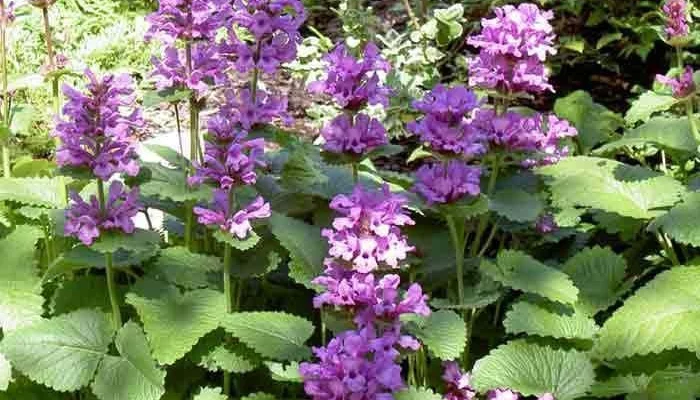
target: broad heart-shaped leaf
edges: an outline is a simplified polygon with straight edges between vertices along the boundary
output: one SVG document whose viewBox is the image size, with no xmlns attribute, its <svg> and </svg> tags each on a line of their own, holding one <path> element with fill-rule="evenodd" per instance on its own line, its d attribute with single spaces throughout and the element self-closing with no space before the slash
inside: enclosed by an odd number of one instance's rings
<svg viewBox="0 0 700 400">
<path fill-rule="evenodd" d="M 213 388 L 207 387 L 201 389 L 199 393 L 195 395 L 193 400 L 228 400 L 228 396 L 222 394 L 222 388 Z"/>
<path fill-rule="evenodd" d="M 0 355 L 0 392 L 8 389 L 9 385 L 12 380 L 12 368 L 10 363 L 1 352 Z"/>
<path fill-rule="evenodd" d="M 660 352 L 669 349 L 678 348 L 700 353 L 700 286 L 692 284 L 700 279 L 700 265 L 691 267 L 680 267 L 664 272 L 634 294 L 606 322 L 600 332 L 599 338 L 594 347 L 594 354 L 603 359 L 614 359 Z"/>
<path fill-rule="evenodd" d="M 489 200 L 489 208 L 497 214 L 504 217 L 509 220 L 516 222 L 535 222 L 544 210 L 545 205 L 541 198 L 534 194 L 528 193 L 523 190 L 517 189 L 507 189 L 496 192 Z"/>
<path fill-rule="evenodd" d="M 685 197 L 683 202 L 675 206 L 667 213 L 655 219 L 648 227 L 648 231 L 661 231 L 667 234 L 676 241 L 687 245 L 700 246 L 700 227 L 696 220 L 700 212 L 700 193 L 692 193 Z"/>
<path fill-rule="evenodd" d="M 441 360 L 452 360 L 458 358 L 464 350 L 466 342 L 466 326 L 464 320 L 456 312 L 449 310 L 439 310 L 424 318 L 417 319 L 417 326 L 408 329 L 414 334 L 426 345 L 431 354 Z"/>
<path fill-rule="evenodd" d="M 103 253 L 115 253 L 120 250 L 123 250 L 138 253 L 148 253 L 155 255 L 158 251 L 161 238 L 158 232 L 140 229 L 136 229 L 134 233 L 129 234 L 121 232 L 108 232 L 102 235 L 96 242 L 92 244 L 91 249 Z"/>
<path fill-rule="evenodd" d="M 88 385 L 107 352 L 112 336 L 111 325 L 104 313 L 93 310 L 80 310 L 75 312 L 39 322 L 12 332 L 5 337 L 1 344 L 1 350 L 17 369 L 32 380 L 59 391 L 74 391 Z"/>
<path fill-rule="evenodd" d="M 580 207 L 596 209 L 638 219 L 651 219 L 664 212 L 659 209 L 672 207 L 686 190 L 681 183 L 670 177 L 642 167 L 630 166 L 613 160 L 591 157 L 569 157 L 554 165 L 543 167 L 538 170 L 538 174 L 544 177 L 550 188 L 553 206 L 561 208 Z"/>
<path fill-rule="evenodd" d="M 309 349 L 304 343 L 310 338 L 314 331 L 314 325 L 307 320 L 290 314 L 275 312 L 242 312 L 226 315 L 222 319 L 221 326 L 227 331 L 261 355 L 270 359 L 282 361 L 299 360 L 310 355 Z"/>
<path fill-rule="evenodd" d="M 397 400 L 441 400 L 443 397 L 437 394 L 428 388 L 422 388 L 410 387 L 395 394 L 394 399 Z"/>
<path fill-rule="evenodd" d="M 592 363 L 586 354 L 573 350 L 554 349 L 550 347 L 529 343 L 523 340 L 516 340 L 501 346 L 494 350 L 487 356 L 477 361 L 473 369 L 473 386 L 481 392 L 499 388 L 509 388 L 527 396 L 540 396 L 546 393 L 552 393 L 557 400 L 572 400 L 583 396 L 590 388 L 594 382 L 595 377 Z"/>
<path fill-rule="evenodd" d="M 161 364 L 172 364 L 190 351 L 200 338 L 218 327 L 221 317 L 225 312 L 226 304 L 224 295 L 217 291 L 206 289 L 193 290 L 182 294 L 172 286 L 163 285 L 163 289 L 159 297 L 155 298 L 142 297 L 137 293 L 128 293 L 126 301 L 136 309 L 143 323 L 145 331 L 156 359 Z"/>
<path fill-rule="evenodd" d="M 578 301 L 576 309 L 591 315 L 607 309 L 614 304 L 627 289 L 624 282 L 626 271 L 626 263 L 623 257 L 615 253 L 609 248 L 594 247 L 585 249 L 578 253 L 566 262 L 563 269 L 571 278 L 579 291 Z"/>
<path fill-rule="evenodd" d="M 321 236 L 321 232 L 320 228 L 307 224 L 302 221 L 276 213 L 274 213 L 269 220 L 270 228 L 273 234 L 279 241 L 284 248 L 289 252 L 290 258 L 290 275 L 297 282 L 310 288 L 312 287 L 311 280 L 320 275 L 323 269 L 323 261 L 328 249 L 326 242 Z"/>
<path fill-rule="evenodd" d="M 212 256 L 194 253 L 190 252 L 186 247 L 172 247 L 163 250 L 154 264 L 148 271 L 149 276 L 187 289 L 196 289 L 210 287 L 214 281 L 214 276 L 218 277 L 222 272 L 223 264 L 219 258 Z"/>
<path fill-rule="evenodd" d="M 51 208 L 61 209 L 66 207 L 66 191 L 65 187 L 66 183 L 66 179 L 61 176 L 56 178 L 0 178 L 0 201 L 13 201 L 23 204 Z"/>
<path fill-rule="evenodd" d="M 154 163 L 145 163 L 146 168 L 151 174 L 151 179 L 140 186 L 141 195 L 145 197 L 152 197 L 162 199 L 169 199 L 176 202 L 195 201 L 205 201 L 211 198 L 212 194 L 211 189 L 204 186 L 192 188 L 184 182 L 184 172 L 180 169 L 172 168 Z"/>
<path fill-rule="evenodd" d="M 620 116 L 601 105 L 594 102 L 592 97 L 586 91 L 576 91 L 563 98 L 557 99 L 554 106 L 554 110 L 557 116 L 568 120 L 578 129 L 578 140 L 581 144 L 585 153 L 599 143 L 606 142 L 624 122 Z"/>
<path fill-rule="evenodd" d="M 241 239 L 227 232 L 224 232 L 220 230 L 216 230 L 213 235 L 214 239 L 215 239 L 221 243 L 228 245 L 238 250 L 242 251 L 246 251 L 251 249 L 255 247 L 259 242 L 260 238 L 255 232 L 251 232 L 245 239 Z"/>
<path fill-rule="evenodd" d="M 20 226 L 0 241 L 0 253 L 3 258 L 0 264 L 0 327 L 6 333 L 23 326 L 29 325 L 40 320 L 43 310 L 44 299 L 41 295 L 41 281 L 34 261 L 35 243 L 41 236 L 41 232 L 36 228 L 28 226 Z"/>
<path fill-rule="evenodd" d="M 484 273 L 496 281 L 520 291 L 536 294 L 548 299 L 567 304 L 574 304 L 577 300 L 578 290 L 566 274 L 556 269 L 543 264 L 527 254 L 519 251 L 507 250 L 499 253 L 496 264 L 486 261 L 482 262 L 481 269 Z"/>
<path fill-rule="evenodd" d="M 641 95 L 638 99 L 633 102 L 631 108 L 626 112 L 625 119 L 628 125 L 632 125 L 640 121 L 647 121 L 655 113 L 667 110 L 678 103 L 678 99 L 668 95 L 662 95 L 651 91 L 647 91 Z"/>
<path fill-rule="evenodd" d="M 572 312 L 568 314 L 564 312 L 558 312 L 539 305 L 524 301 L 520 301 L 512 306 L 511 310 L 506 313 L 504 324 L 507 333 L 512 334 L 525 333 L 529 335 L 536 335 L 544 337 L 549 337 L 571 339 L 592 339 L 599 328 L 593 319 L 580 312 Z"/>
<path fill-rule="evenodd" d="M 646 123 L 630 131 L 626 132 L 622 139 L 606 144 L 595 151 L 596 154 L 603 154 L 610 153 L 627 146 L 638 146 L 650 144 L 671 150 L 692 154 L 697 153 L 697 145 L 691 131 L 687 117 L 679 118 L 655 117 Z"/>
<path fill-rule="evenodd" d="M 157 368 L 156 364 L 152 357 L 145 337 L 140 327 L 135 322 L 128 322 L 119 331 L 115 340 L 115 345 L 120 356 L 106 356 L 100 366 L 92 386 L 93 393 L 101 400 L 159 400 L 165 392 L 164 388 L 166 372 Z"/>
</svg>

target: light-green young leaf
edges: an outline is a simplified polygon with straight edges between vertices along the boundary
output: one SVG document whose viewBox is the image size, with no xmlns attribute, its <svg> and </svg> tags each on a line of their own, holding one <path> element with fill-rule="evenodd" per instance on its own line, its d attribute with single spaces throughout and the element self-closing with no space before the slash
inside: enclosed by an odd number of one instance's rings
<svg viewBox="0 0 700 400">
<path fill-rule="evenodd" d="M 395 400 L 440 400 L 443 398 L 441 396 L 432 391 L 432 389 L 426 388 L 417 388 L 412 386 L 399 392 L 394 396 Z"/>
<path fill-rule="evenodd" d="M 216 347 L 202 357 L 199 363 L 200 366 L 212 372 L 223 371 L 240 374 L 252 371 L 260 365 L 259 360 L 256 360 L 237 348 L 229 348 L 225 345 L 221 345 Z"/>
<path fill-rule="evenodd" d="M 202 388 L 198 394 L 194 396 L 194 400 L 227 400 L 228 396 L 222 394 L 222 389 L 217 387 L 218 388 L 212 388 L 208 387 L 206 388 Z"/>
<path fill-rule="evenodd" d="M 600 143 L 608 141 L 614 134 L 616 130 L 624 124 L 622 117 L 603 106 L 594 102 L 593 98 L 586 91 L 576 91 L 565 97 L 557 99 L 554 106 L 554 110 L 557 116 L 568 120 L 577 128 L 578 132 L 577 140 L 581 143 L 585 154 L 596 145 Z"/>
<path fill-rule="evenodd" d="M 670 109 L 673 106 L 678 103 L 678 99 L 669 95 L 658 94 L 652 91 L 647 91 L 641 95 L 638 99 L 633 102 L 631 107 L 626 114 L 625 117 L 627 124 L 632 125 L 640 121 L 646 121 L 650 119 L 653 114 Z"/>
<path fill-rule="evenodd" d="M 270 394 L 264 393 L 255 393 L 241 398 L 241 400 L 276 400 L 276 397 Z"/>
<path fill-rule="evenodd" d="M 580 312 L 573 312 L 569 314 L 548 309 L 545 307 L 524 301 L 521 301 L 513 305 L 512 309 L 506 313 L 504 324 L 507 333 L 512 334 L 516 334 L 525 333 L 529 335 L 536 335 L 544 337 L 549 337 L 569 339 L 592 339 L 599 328 L 593 319 Z"/>
<path fill-rule="evenodd" d="M 12 367 L 9 361 L 5 357 L 1 352 L 0 354 L 0 391 L 5 391 L 8 389 L 9 385 L 12 380 Z"/>
<path fill-rule="evenodd" d="M 411 330 L 421 341 L 434 356 L 442 360 L 452 360 L 458 358 L 464 350 L 466 342 L 466 326 L 464 321 L 456 312 L 449 310 L 438 310 L 427 317 L 416 320 L 418 323 L 416 328 Z"/>
<path fill-rule="evenodd" d="M 657 117 L 636 128 L 625 133 L 624 137 L 619 140 L 609 143 L 595 150 L 595 154 L 604 154 L 611 153 L 625 147 L 637 147 L 645 145 L 654 145 L 669 150 L 691 154 L 695 154 L 697 150 L 697 145 L 690 129 L 690 125 L 687 118 L 679 118 Z"/>
<path fill-rule="evenodd" d="M 578 253 L 566 262 L 563 269 L 571 278 L 579 291 L 579 300 L 575 308 L 591 315 L 607 309 L 618 301 L 621 295 L 628 289 L 624 281 L 626 273 L 626 263 L 623 257 L 615 253 L 609 248 L 594 247 L 585 249 Z"/>
<path fill-rule="evenodd" d="M 93 393 L 101 400 L 159 400 L 165 392 L 164 388 L 166 372 L 158 368 L 152 357 L 145 337 L 140 327 L 135 322 L 128 322 L 119 331 L 115 340 L 115 345 L 120 356 L 106 356 L 97 372 L 92 387 Z"/>
<path fill-rule="evenodd" d="M 112 338 L 111 324 L 103 313 L 93 310 L 80 310 L 75 312 L 39 322 L 12 332 L 5 337 L 1 344 L 1 350 L 18 370 L 34 381 L 59 391 L 74 391 L 88 385 L 106 354 Z"/>
<path fill-rule="evenodd" d="M 61 176 L 56 178 L 0 178 L 0 201 L 12 201 L 27 205 L 58 209 L 66 208 L 65 193 L 65 188 L 66 180 Z"/>
<path fill-rule="evenodd" d="M 499 388 L 509 388 L 526 396 L 540 396 L 546 393 L 552 393 L 557 400 L 573 400 L 585 395 L 594 382 L 595 376 L 592 363 L 586 354 L 573 350 L 554 349 L 550 347 L 532 344 L 522 340 L 510 342 L 495 349 L 487 356 L 477 361 L 473 370 L 473 386 L 481 392 Z"/>
</svg>

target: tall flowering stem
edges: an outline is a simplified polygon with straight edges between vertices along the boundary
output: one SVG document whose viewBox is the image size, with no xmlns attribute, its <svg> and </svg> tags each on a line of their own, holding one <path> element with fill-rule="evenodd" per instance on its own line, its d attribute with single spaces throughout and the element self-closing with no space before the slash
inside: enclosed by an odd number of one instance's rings
<svg viewBox="0 0 700 400">
<path fill-rule="evenodd" d="M 10 108 L 11 104 L 10 95 L 8 89 L 8 71 L 7 48 L 6 37 L 7 39 L 7 30 L 9 25 L 14 19 L 14 15 L 12 7 L 12 3 L 6 5 L 4 0 L 0 0 L 0 65 L 2 68 L 2 122 L 5 127 L 10 127 Z M 3 176 L 6 177 L 11 177 L 11 163 L 9 147 L 9 136 L 1 143 Z"/>
</svg>

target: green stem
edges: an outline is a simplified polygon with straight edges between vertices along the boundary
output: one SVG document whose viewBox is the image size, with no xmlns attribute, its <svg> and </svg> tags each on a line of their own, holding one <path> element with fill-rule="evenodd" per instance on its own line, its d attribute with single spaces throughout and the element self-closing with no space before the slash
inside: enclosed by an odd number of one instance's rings
<svg viewBox="0 0 700 400">
<path fill-rule="evenodd" d="M 457 303 L 461 307 L 464 303 L 464 262 L 465 240 L 465 229 L 463 221 L 458 226 L 453 216 L 449 215 L 446 218 L 447 223 L 454 249 L 455 255 L 457 286 L 457 294 L 458 298 Z M 461 312 L 463 320 L 466 325 L 468 322 L 467 311 L 462 308 Z M 469 356 L 465 350 L 463 361 L 465 363 Z M 465 341 L 470 340 L 466 336 Z M 467 367 L 464 363 L 463 366 Z"/>
<path fill-rule="evenodd" d="M 45 38 L 48 60 L 49 71 L 55 72 L 56 68 L 56 60 L 53 47 L 53 41 L 51 27 L 49 17 L 49 8 L 47 7 L 42 8 L 43 22 L 45 34 Z M 58 76 L 52 79 L 52 96 L 55 115 L 60 115 L 61 111 L 59 83 Z"/>
<path fill-rule="evenodd" d="M 113 253 L 105 253 L 105 259 L 106 275 L 109 297 L 112 310 L 113 320 L 115 330 L 119 330 L 122 325 L 122 320 L 115 279 L 115 274 L 113 262 Z M 101 212 L 104 213 L 106 205 L 105 200 L 105 195 L 104 184 L 102 180 L 98 178 L 97 182 L 98 190 L 98 195 Z"/>
<path fill-rule="evenodd" d="M 7 144 L 3 144 L 2 147 L 2 156 L 3 176 L 7 178 L 11 177 L 10 158 L 10 153 L 9 148 Z"/>
<path fill-rule="evenodd" d="M 185 160 L 184 153 L 185 155 L 183 140 L 182 135 L 181 116 L 180 118 L 179 104 L 177 103 L 173 103 L 174 111 L 176 119 L 176 125 L 178 140 L 179 151 L 182 156 L 182 163 L 181 167 L 184 172 L 184 184 L 187 188 L 187 181 L 188 175 L 187 164 Z"/>
<path fill-rule="evenodd" d="M 697 122 L 695 118 L 694 111 L 693 96 L 685 100 L 686 106 L 686 111 L 690 126 L 693 136 L 696 141 L 696 143 L 700 144 L 700 133 L 698 129 Z"/>
<path fill-rule="evenodd" d="M 352 174 L 353 182 L 355 185 L 359 182 L 359 168 L 358 164 L 353 162 L 351 165 L 352 170 Z"/>
<path fill-rule="evenodd" d="M 223 274 L 224 288 L 224 292 L 226 300 L 226 313 L 230 314 L 234 312 L 234 302 L 231 272 L 232 247 L 228 244 L 224 244 Z M 224 395 L 229 397 L 231 393 L 231 376 L 228 371 L 224 371 Z M 229 214 L 235 206 L 235 194 L 233 189 L 231 189 L 228 194 Z"/>
<path fill-rule="evenodd" d="M 10 103 L 8 87 L 8 68 L 6 42 L 6 31 L 7 27 L 4 23 L 0 23 L 0 63 L 2 67 L 2 98 L 3 104 L 2 117 L 4 126 L 9 128 L 10 124 Z M 8 145 L 9 137 L 2 143 L 3 175 L 5 177 L 10 177 L 11 173 L 10 164 L 11 166 L 10 153 Z M 0 15 L 5 16 L 7 11 L 4 0 L 0 0 Z"/>
<path fill-rule="evenodd" d="M 476 235 L 472 244 L 471 253 L 472 256 L 476 256 L 478 253 L 481 246 L 481 239 L 488 224 L 490 215 L 487 213 L 481 216 L 479 223 L 477 227 Z M 492 165 L 491 174 L 487 188 L 487 198 L 492 196 L 498 178 L 501 159 L 500 155 L 496 155 Z"/>
<path fill-rule="evenodd" d="M 677 255 L 673 247 L 673 244 L 664 233 L 657 233 L 657 238 L 664 251 L 671 262 L 673 266 L 680 266 L 681 264 Z"/>
</svg>

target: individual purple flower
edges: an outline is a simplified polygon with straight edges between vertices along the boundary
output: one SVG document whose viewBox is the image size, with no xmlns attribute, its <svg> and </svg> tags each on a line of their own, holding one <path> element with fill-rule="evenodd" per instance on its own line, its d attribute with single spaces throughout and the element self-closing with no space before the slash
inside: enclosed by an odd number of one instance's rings
<svg viewBox="0 0 700 400">
<path fill-rule="evenodd" d="M 159 0 L 159 9 L 146 18 L 150 25 L 146 35 L 147 40 L 157 38 L 170 45 L 177 39 L 186 40 L 213 40 L 218 30 L 229 26 L 233 12 L 229 0 Z"/>
<path fill-rule="evenodd" d="M 357 155 L 365 154 L 380 146 L 388 144 L 387 132 L 381 122 L 362 113 L 353 116 L 345 113 L 339 115 L 331 121 L 322 129 L 321 134 L 325 141 L 323 146 L 324 150 L 333 153 L 343 153 Z"/>
<path fill-rule="evenodd" d="M 418 135 L 422 141 L 427 143 L 434 149 L 441 152 L 453 153 L 467 157 L 473 157 L 482 154 L 486 151 L 485 138 L 481 130 L 474 130 L 471 123 L 472 112 L 477 109 L 480 103 L 474 93 L 461 86 L 448 88 L 442 85 L 438 85 L 422 99 L 414 102 L 412 107 L 426 114 L 422 119 L 410 123 L 406 126 L 410 132 Z"/>
<path fill-rule="evenodd" d="M 478 196 L 480 193 L 480 186 L 481 168 L 468 165 L 460 160 L 452 160 L 446 163 L 441 163 L 427 164 L 421 167 L 416 173 L 416 181 L 414 190 L 422 196 L 430 204 L 439 204 L 455 202 L 461 199 L 466 195 L 473 196 Z"/>
<path fill-rule="evenodd" d="M 382 84 L 380 80 L 380 72 L 388 73 L 391 68 L 388 62 L 381 57 L 379 49 L 375 44 L 370 42 L 364 48 L 361 59 L 355 58 L 343 44 L 339 44 L 335 49 L 323 58 L 327 65 L 327 75 L 323 80 L 311 83 L 308 89 L 313 93 L 325 94 L 334 98 L 338 105 L 347 110 L 359 110 L 367 104 L 381 104 L 385 106 L 389 104 L 388 97 L 391 93 L 390 89 Z"/>
<path fill-rule="evenodd" d="M 172 46 L 166 47 L 162 59 L 152 57 L 152 62 L 155 68 L 151 75 L 157 89 L 185 88 L 193 90 L 199 98 L 203 97 L 213 85 L 221 85 L 229 81 L 225 73 L 226 68 L 225 64 L 220 58 L 215 47 L 205 43 L 193 45 L 191 57 L 192 69 L 188 69 L 185 51 Z"/>
<path fill-rule="evenodd" d="M 66 211 L 66 220 L 64 231 L 66 235 L 75 237 L 89 247 L 104 231 L 121 231 L 125 233 L 134 233 L 135 227 L 132 219 L 143 208 L 138 201 L 140 191 L 136 188 L 128 192 L 121 182 L 114 181 L 110 186 L 104 209 L 100 205 L 98 198 L 94 194 L 87 203 L 75 192 L 70 193 L 71 205 Z"/>
<path fill-rule="evenodd" d="M 11 1 L 3 6 L 3 14 L 0 14 L 0 24 L 6 29 L 10 24 L 14 22 L 16 17 L 15 14 L 15 1 Z"/>
<path fill-rule="evenodd" d="M 90 169 L 100 179 L 107 180 L 116 173 L 125 173 L 131 176 L 138 175 L 139 167 L 136 160 L 134 132 L 144 125 L 140 110 L 135 107 L 135 97 L 131 78 L 127 75 L 114 76 L 109 74 L 100 81 L 89 69 L 84 72 L 89 80 L 85 94 L 67 85 L 63 86 L 63 91 L 68 100 L 63 109 L 64 120 L 57 122 L 53 135 L 59 138 L 61 142 L 56 155 L 58 165 Z"/>
<path fill-rule="evenodd" d="M 522 59 L 515 59 L 504 55 L 482 52 L 476 57 L 471 59 L 469 63 L 469 86 L 476 86 L 488 89 L 494 89 L 509 93 L 526 92 L 538 93 L 547 91 L 554 92 L 554 88 L 549 82 L 549 70 L 540 61 L 533 57 Z"/>
<path fill-rule="evenodd" d="M 521 395 L 508 389 L 496 389 L 489 392 L 487 396 L 487 400 L 519 400 Z"/>
<path fill-rule="evenodd" d="M 570 149 L 564 142 L 565 139 L 574 137 L 578 135 L 578 130 L 567 121 L 559 118 L 552 114 L 548 115 L 535 114 L 537 115 L 525 120 L 525 132 L 534 132 L 536 152 L 530 158 L 525 161 L 525 166 L 548 165 L 554 164 L 570 154 Z"/>
<path fill-rule="evenodd" d="M 673 96 L 678 99 L 683 99 L 695 93 L 696 87 L 694 80 L 694 72 L 692 66 L 686 66 L 683 72 L 677 77 L 673 77 L 661 75 L 656 75 L 656 80 L 660 83 L 671 88 Z"/>
<path fill-rule="evenodd" d="M 460 369 L 459 364 L 453 361 L 443 362 L 444 371 L 442 378 L 446 385 L 446 393 L 444 397 L 445 400 L 471 400 L 475 399 L 477 394 L 476 390 L 471 387 L 471 376 L 469 373 L 465 373 Z"/>
<path fill-rule="evenodd" d="M 256 125 L 267 124 L 279 118 L 286 125 L 291 124 L 292 119 L 287 112 L 288 102 L 286 98 L 282 96 L 274 96 L 262 90 L 257 90 L 255 101 L 253 101 L 251 92 L 248 88 L 235 92 L 230 90 L 225 93 L 226 101 L 220 108 L 220 112 L 224 114 L 233 122 L 237 123 L 246 130 L 249 130 Z"/>
<path fill-rule="evenodd" d="M 390 193 L 388 186 L 384 186 L 381 191 L 371 191 L 364 189 L 361 185 L 357 185 L 351 195 L 338 195 L 332 200 L 330 207 L 342 216 L 335 219 L 333 223 L 333 229 L 324 229 L 321 234 L 328 239 L 330 246 L 329 255 L 352 264 L 353 269 L 362 273 L 368 273 L 385 265 L 392 268 L 399 268 L 399 262 L 405 259 L 408 253 L 414 250 L 408 243 L 400 228 L 406 225 L 413 225 L 414 221 L 405 212 L 406 201 L 404 197 Z"/>
<path fill-rule="evenodd" d="M 668 39 L 672 42 L 679 39 L 684 39 L 689 35 L 690 31 L 688 20 L 688 5 L 686 0 L 667 0 L 662 8 L 666 18 L 666 25 L 665 30 Z"/>
<path fill-rule="evenodd" d="M 549 214 L 545 214 L 538 219 L 536 223 L 536 229 L 539 233 L 544 234 L 552 233 L 558 229 L 558 226 L 553 215 Z"/>
<path fill-rule="evenodd" d="M 222 231 L 227 232 L 240 239 L 245 239 L 252 231 L 252 226 L 250 221 L 256 219 L 268 218 L 271 214 L 269 203 L 266 203 L 263 198 L 259 196 L 252 201 L 249 205 L 233 213 L 229 206 L 228 191 L 216 190 L 214 193 L 214 200 L 211 209 L 200 207 L 195 207 L 193 211 L 198 218 L 198 222 L 210 226 L 218 226 Z"/>
</svg>

